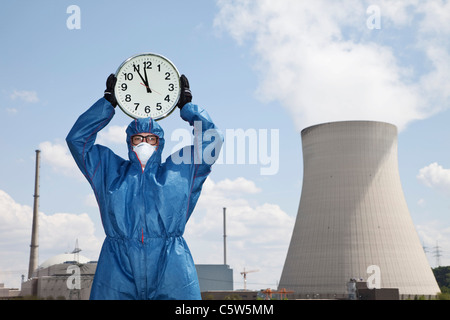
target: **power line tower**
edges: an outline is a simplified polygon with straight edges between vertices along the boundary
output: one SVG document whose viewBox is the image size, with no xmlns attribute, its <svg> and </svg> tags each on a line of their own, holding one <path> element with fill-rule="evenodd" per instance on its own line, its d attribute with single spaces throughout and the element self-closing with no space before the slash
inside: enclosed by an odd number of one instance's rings
<svg viewBox="0 0 450 320">
<path fill-rule="evenodd" d="M 79 252 L 82 251 L 78 246 L 78 239 L 76 239 L 75 249 L 71 252 L 74 254 L 74 259 L 77 263 L 78 265 L 79 263 Z"/>
<path fill-rule="evenodd" d="M 433 251 L 433 255 L 436 259 L 436 266 L 439 267 L 441 263 L 440 258 L 442 256 L 440 248 L 438 244 L 438 241 L 436 241 L 436 246 L 435 246 Z"/>
</svg>

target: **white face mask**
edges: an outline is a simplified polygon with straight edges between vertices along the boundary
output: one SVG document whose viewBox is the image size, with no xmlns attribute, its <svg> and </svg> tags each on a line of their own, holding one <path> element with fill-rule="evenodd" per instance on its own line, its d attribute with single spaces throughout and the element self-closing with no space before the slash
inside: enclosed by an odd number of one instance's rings
<svg viewBox="0 0 450 320">
<path fill-rule="evenodd" d="M 150 158 L 156 149 L 155 146 L 153 146 L 145 142 L 142 142 L 136 146 L 133 146 L 133 150 L 137 155 L 143 167 L 144 166 L 145 166 L 147 162 Z"/>
</svg>

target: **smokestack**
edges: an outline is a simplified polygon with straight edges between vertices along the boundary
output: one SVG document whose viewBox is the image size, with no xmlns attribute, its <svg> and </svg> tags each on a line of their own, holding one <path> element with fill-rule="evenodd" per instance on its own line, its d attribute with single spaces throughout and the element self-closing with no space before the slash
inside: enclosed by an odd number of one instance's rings
<svg viewBox="0 0 450 320">
<path fill-rule="evenodd" d="M 226 259 L 226 209 L 224 206 L 223 211 L 223 236 L 224 254 L 224 265 L 226 265 L 227 264 Z"/>
<path fill-rule="evenodd" d="M 36 150 L 36 158 L 35 181 L 34 203 L 33 212 L 33 217 L 32 230 L 30 250 L 30 254 L 28 275 L 28 279 L 32 278 L 33 271 L 37 269 L 38 265 L 38 235 L 39 237 L 38 230 L 39 232 L 38 225 L 38 220 L 39 198 L 39 180 L 40 158 L 40 150 Z"/>
</svg>

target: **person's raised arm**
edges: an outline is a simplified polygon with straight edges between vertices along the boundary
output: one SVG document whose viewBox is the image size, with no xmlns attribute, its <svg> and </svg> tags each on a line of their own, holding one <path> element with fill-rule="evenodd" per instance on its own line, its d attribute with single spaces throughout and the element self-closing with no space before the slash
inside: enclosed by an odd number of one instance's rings
<svg viewBox="0 0 450 320">
<path fill-rule="evenodd" d="M 183 120 L 187 121 L 190 125 L 194 127 L 194 142 L 191 154 L 192 164 L 197 165 L 201 165 L 201 168 L 197 168 L 197 174 L 204 174 L 209 172 L 211 165 L 216 161 L 223 143 L 223 136 L 210 117 L 206 110 L 192 103 L 192 94 L 190 89 L 189 82 L 183 74 L 181 77 L 181 93 L 178 105 L 180 109 L 180 115 Z"/>
<path fill-rule="evenodd" d="M 111 120 L 115 113 L 115 107 L 117 103 L 114 95 L 115 77 L 112 73 L 108 78 L 104 97 L 100 99 L 78 118 L 68 135 L 66 141 L 75 161 L 82 172 L 90 181 L 101 159 L 100 153 L 101 153 L 100 146 L 96 148 L 94 144 L 96 139 L 97 133 L 107 125 Z"/>
</svg>

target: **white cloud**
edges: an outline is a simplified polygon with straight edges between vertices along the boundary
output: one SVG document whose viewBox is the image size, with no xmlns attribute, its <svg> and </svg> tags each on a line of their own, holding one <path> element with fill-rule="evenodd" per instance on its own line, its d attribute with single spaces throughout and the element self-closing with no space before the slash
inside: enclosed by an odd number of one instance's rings
<svg viewBox="0 0 450 320">
<path fill-rule="evenodd" d="M 279 206 L 274 204 L 253 202 L 244 198 L 247 194 L 259 193 L 263 192 L 252 181 L 241 178 L 232 181 L 227 179 L 216 183 L 210 179 L 206 181 L 197 206 L 186 228 L 186 239 L 191 250 L 196 263 L 219 264 L 223 263 L 223 208 L 226 207 L 227 243 L 227 262 L 234 271 L 234 289 L 243 287 L 242 276 L 238 273 L 244 270 L 257 269 L 260 271 L 249 275 L 248 288 L 257 289 L 270 287 L 275 288 L 280 276 L 289 244 L 294 222 L 294 218 L 286 214 Z"/>
<path fill-rule="evenodd" d="M 42 161 L 48 164 L 56 171 L 64 174 L 70 176 L 83 177 L 75 162 L 65 142 L 55 142 L 45 141 L 39 144 L 39 148 L 41 151 L 41 155 Z M 125 131 L 126 127 L 116 126 L 112 126 L 103 132 L 99 133 L 95 144 L 111 145 L 109 144 L 117 144 L 121 146 L 123 150 L 119 149 L 118 154 L 123 153 L 126 155 L 127 146 L 126 145 L 126 135 Z"/>
<path fill-rule="evenodd" d="M 39 99 L 36 92 L 34 91 L 29 91 L 21 90 L 23 91 L 15 90 L 14 90 L 12 94 L 10 96 L 11 99 L 14 100 L 18 99 L 28 103 L 35 103 L 39 102 Z"/>
<path fill-rule="evenodd" d="M 223 180 L 217 183 L 215 186 L 219 192 L 225 193 L 240 194 L 255 194 L 261 192 L 261 189 L 257 187 L 253 181 L 247 180 L 242 177 L 240 177 L 232 181 L 228 179 Z"/>
<path fill-rule="evenodd" d="M 443 35 L 450 34 L 450 2 L 446 1 L 438 0 L 422 1 L 419 10 L 425 15 L 420 27 L 421 27 L 421 32 L 434 35 L 438 33 Z"/>
<path fill-rule="evenodd" d="M 86 213 L 79 214 L 65 213 L 56 213 L 52 215 L 47 215 L 43 213 L 40 213 L 39 222 L 40 220 L 40 237 L 39 241 L 40 245 L 40 250 L 47 254 L 47 258 L 52 256 L 56 253 L 63 253 L 73 249 L 75 245 L 75 240 L 78 239 L 80 248 L 83 249 L 83 256 L 87 252 L 92 260 L 97 260 L 102 242 L 103 241 L 94 235 L 95 231 L 94 223 Z"/>
<path fill-rule="evenodd" d="M 55 171 L 64 173 L 69 176 L 75 176 L 79 177 L 81 173 L 76 164 L 66 144 L 58 143 L 54 143 L 46 141 L 39 144 L 39 148 L 41 152 L 41 158 L 43 162 L 49 164 Z"/>
<path fill-rule="evenodd" d="M 98 208 L 98 204 L 96 199 L 94 193 L 91 193 L 85 197 L 84 204 L 91 207 Z"/>
<path fill-rule="evenodd" d="M 419 170 L 419 174 L 417 176 L 418 180 L 428 187 L 434 188 L 444 192 L 450 194 L 450 169 L 445 169 L 437 163 L 433 163 Z"/>
<path fill-rule="evenodd" d="M 425 50 L 425 52 L 434 68 L 434 70 L 428 74 L 423 76 L 421 80 L 421 87 L 423 87 L 425 92 L 429 95 L 428 99 L 429 103 L 435 105 L 435 109 L 438 111 L 444 108 L 440 103 L 440 99 L 450 99 L 450 83 L 449 79 L 450 69 L 450 54 L 446 49 L 434 44 L 429 44 Z"/>
<path fill-rule="evenodd" d="M 99 132 L 96 143 L 101 144 L 107 145 L 109 143 L 119 144 L 122 145 L 126 145 L 126 131 L 127 125 L 123 126 L 111 125 L 113 126 L 108 126 L 106 129 Z"/>
<path fill-rule="evenodd" d="M 372 1 L 372 3 L 379 5 L 381 10 L 381 14 L 383 19 L 383 23 L 387 24 L 387 28 L 391 24 L 395 26 L 400 27 L 410 26 L 413 22 L 414 18 L 414 14 L 411 13 L 411 9 L 417 6 L 421 0 L 382 0 L 380 1 Z"/>
<path fill-rule="evenodd" d="M 0 189 L 0 275 L 0 281 L 7 286 L 20 288 L 20 277 L 23 273 L 26 276 L 28 272 L 29 252 L 29 247 L 31 239 L 31 232 L 33 209 L 29 206 L 19 204 L 8 194 Z M 55 213 L 52 216 L 39 211 L 39 265 L 47 259 L 55 255 L 69 251 L 73 249 L 75 245 L 75 241 L 79 239 L 79 248 L 84 249 L 81 254 L 93 260 L 97 259 L 101 247 L 102 239 L 98 239 L 94 234 L 94 223 L 87 214 Z M 1 272 L 6 270 L 10 272 L 7 273 Z"/>
<path fill-rule="evenodd" d="M 438 30 L 447 32 L 450 6 L 434 0 L 433 5 L 425 5 L 423 1 L 315 1 L 304 1 L 290 0 L 280 1 L 260 0 L 254 1 L 236 0 L 232 1 L 218 1 L 220 11 L 215 21 L 216 27 L 229 33 L 238 43 L 251 45 L 255 58 L 255 66 L 260 76 L 258 95 L 263 101 L 278 100 L 292 115 L 298 129 L 323 122 L 345 120 L 369 120 L 386 121 L 396 124 L 400 130 L 412 121 L 425 118 L 448 106 L 450 79 L 446 76 L 450 67 L 446 45 L 448 41 Z M 380 5 L 383 28 L 378 31 L 370 31 L 365 24 L 368 17 L 366 10 L 371 4 Z M 405 63 L 403 57 L 411 51 L 422 55 L 432 67 L 425 71 L 417 70 L 424 67 L 424 62 Z M 409 41 L 397 49 L 399 41 Z M 425 18 L 421 18 L 420 14 L 426 12 Z M 410 40 L 404 36 L 413 34 Z M 434 19 L 439 11 L 438 19 Z"/>
</svg>

